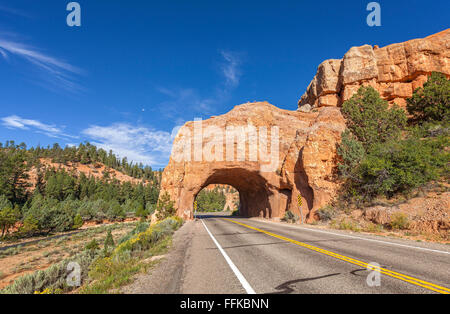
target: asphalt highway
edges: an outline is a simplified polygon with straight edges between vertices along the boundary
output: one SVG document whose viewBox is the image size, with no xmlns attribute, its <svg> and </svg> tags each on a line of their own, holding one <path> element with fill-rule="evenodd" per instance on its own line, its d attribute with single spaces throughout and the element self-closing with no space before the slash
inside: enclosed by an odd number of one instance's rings
<svg viewBox="0 0 450 314">
<path fill-rule="evenodd" d="M 450 293 L 450 251 L 448 246 L 444 245 L 420 243 L 409 241 L 323 230 L 262 221 L 251 219 L 209 216 L 199 216 L 196 222 L 191 222 L 192 236 L 185 262 L 180 293 L 255 293 L 259 294 L 282 293 L 300 293 L 305 294 L 340 293 L 351 294 L 360 293 L 405 294 Z"/>
<path fill-rule="evenodd" d="M 139 278 L 136 282 L 122 291 L 126 293 L 197 294 L 386 294 L 450 294 L 450 249 L 448 245 L 410 241 L 393 238 L 352 233 L 250 219 L 216 215 L 199 215 L 195 221 L 188 221 L 174 236 L 172 249 L 161 264 L 149 274 Z"/>
</svg>

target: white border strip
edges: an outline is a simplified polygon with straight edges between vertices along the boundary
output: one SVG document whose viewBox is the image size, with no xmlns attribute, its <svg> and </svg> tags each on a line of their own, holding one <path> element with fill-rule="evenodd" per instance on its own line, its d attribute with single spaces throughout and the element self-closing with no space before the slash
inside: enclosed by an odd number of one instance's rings
<svg viewBox="0 0 450 314">
<path fill-rule="evenodd" d="M 246 290 L 247 294 L 256 294 L 256 293 L 242 274 L 219 244 L 207 227 L 203 220 L 201 220 L 206 230 L 217 247 L 224 257 L 230 267 L 231 268 L 245 290 Z"/>
<path fill-rule="evenodd" d="M 315 232 L 328 234 L 345 237 L 351 238 L 368 241 L 382 243 L 391 245 L 396 246 L 404 247 L 414 249 L 427 251 L 437 253 L 446 254 L 450 254 L 450 252 L 432 249 L 414 246 L 397 243 L 367 238 L 354 236 L 343 234 L 335 233 L 326 231 L 303 227 L 286 225 L 288 227 L 292 229 L 302 230 Z M 252 220 L 255 221 L 271 224 L 274 224 L 274 222 L 265 221 L 261 220 Z M 278 225 L 282 225 L 277 223 L 276 223 Z"/>
</svg>

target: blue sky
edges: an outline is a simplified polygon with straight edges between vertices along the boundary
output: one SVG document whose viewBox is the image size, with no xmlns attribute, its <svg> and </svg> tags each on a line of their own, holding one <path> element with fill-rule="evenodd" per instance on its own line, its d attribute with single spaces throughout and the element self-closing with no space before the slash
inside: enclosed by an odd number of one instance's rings
<svg viewBox="0 0 450 314">
<path fill-rule="evenodd" d="M 399 0 L 379 1 L 382 9 L 382 27 L 369 27 L 366 23 L 368 1 L 332 1 L 180 0 L 149 1 L 137 0 L 80 0 L 82 27 L 68 27 L 66 21 L 68 0 L 0 0 L 0 141 L 13 140 L 32 146 L 59 143 L 63 146 L 88 141 L 106 149 L 112 149 L 118 154 L 157 168 L 165 166 L 169 157 L 173 128 L 187 121 L 226 113 L 236 105 L 251 101 L 268 101 L 281 108 L 295 110 L 299 99 L 313 77 L 319 64 L 326 59 L 341 58 L 350 47 L 365 44 L 384 46 L 393 43 L 426 36 L 449 28 L 450 4 L 448 0 L 437 1 Z"/>
</svg>

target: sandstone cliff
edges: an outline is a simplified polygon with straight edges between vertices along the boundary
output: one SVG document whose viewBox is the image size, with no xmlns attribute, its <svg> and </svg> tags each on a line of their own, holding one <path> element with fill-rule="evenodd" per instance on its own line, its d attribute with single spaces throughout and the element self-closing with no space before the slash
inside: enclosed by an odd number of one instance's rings
<svg viewBox="0 0 450 314">
<path fill-rule="evenodd" d="M 327 60 L 319 65 L 317 73 L 299 102 L 299 111 L 309 111 L 312 107 L 339 106 L 345 101 L 352 97 L 359 87 L 369 85 L 379 91 L 380 95 L 391 103 L 395 103 L 402 107 L 406 105 L 405 99 L 411 97 L 414 90 L 422 86 L 432 71 L 438 71 L 450 76 L 450 29 L 446 30 L 423 39 L 415 39 L 402 43 L 394 44 L 381 48 L 374 46 L 367 45 L 351 48 L 341 60 Z"/>
</svg>

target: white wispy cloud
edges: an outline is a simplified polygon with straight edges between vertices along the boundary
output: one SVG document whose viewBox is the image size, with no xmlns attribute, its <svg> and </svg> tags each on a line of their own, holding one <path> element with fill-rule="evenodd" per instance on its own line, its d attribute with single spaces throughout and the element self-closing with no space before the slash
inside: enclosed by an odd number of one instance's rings
<svg viewBox="0 0 450 314">
<path fill-rule="evenodd" d="M 222 50 L 218 52 L 222 58 L 220 62 L 220 72 L 222 79 L 206 94 L 203 92 L 198 92 L 197 89 L 191 88 L 175 87 L 177 88 L 157 87 L 157 91 L 167 96 L 168 100 L 162 102 L 157 106 L 164 116 L 175 119 L 180 116 L 186 117 L 186 112 L 208 116 L 216 113 L 216 107 L 226 101 L 229 97 L 232 91 L 239 85 L 242 74 L 241 67 L 242 62 L 241 53 Z"/>
<path fill-rule="evenodd" d="M 204 97 L 198 93 L 195 89 L 189 88 L 168 88 L 160 87 L 156 89 L 162 94 L 168 97 L 168 100 L 161 103 L 158 106 L 162 112 L 166 117 L 174 118 L 180 115 L 184 116 L 187 112 L 191 113 L 195 113 L 200 112 L 204 114 L 211 114 L 214 110 L 213 106 L 217 102 L 217 98 L 211 97 Z"/>
<path fill-rule="evenodd" d="M 100 126 L 94 125 L 82 131 L 83 134 L 93 140 L 92 144 L 107 151 L 111 150 L 122 158 L 127 157 L 128 161 L 133 161 L 137 163 L 141 162 L 146 165 L 159 166 L 163 166 L 167 164 L 170 155 L 174 134 L 142 126 L 135 126 L 125 123 L 117 123 L 107 126 Z"/>
<path fill-rule="evenodd" d="M 0 37 L 0 54 L 7 62 L 10 56 L 17 56 L 27 61 L 34 66 L 37 71 L 38 69 L 39 79 L 34 82 L 43 86 L 42 80 L 46 81 L 45 87 L 50 88 L 62 88 L 68 91 L 75 92 L 83 91 L 83 89 L 76 81 L 76 76 L 83 74 L 82 70 L 60 59 L 53 57 L 42 52 L 38 49 L 22 43 L 16 40 L 6 39 L 4 37 Z"/>
<path fill-rule="evenodd" d="M 238 53 L 233 52 L 229 51 L 221 50 L 220 52 L 225 61 L 221 68 L 224 76 L 226 80 L 226 84 L 229 86 L 234 87 L 239 84 L 242 73 L 240 69 L 241 59 Z"/>
<path fill-rule="evenodd" d="M 10 116 L 4 117 L 0 119 L 2 121 L 2 125 L 7 128 L 12 129 L 31 130 L 35 132 L 42 133 L 50 137 L 57 138 L 76 138 L 78 137 L 64 133 L 63 127 L 56 127 L 58 126 L 43 123 L 37 120 L 29 119 L 22 118 L 16 115 L 12 115 Z"/>
<path fill-rule="evenodd" d="M 0 4 L 0 12 L 3 12 L 7 14 L 10 14 L 23 17 L 29 18 L 30 16 L 30 15 L 22 10 L 21 10 Z"/>
</svg>

